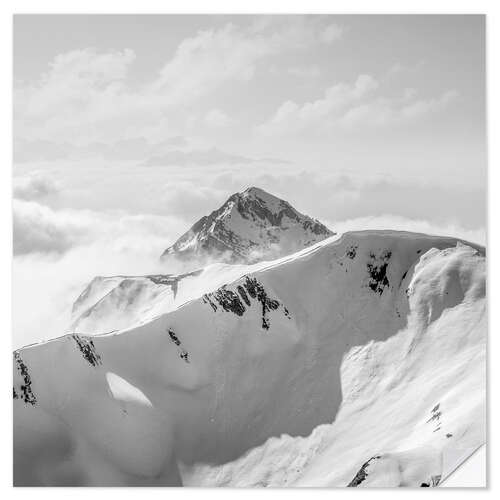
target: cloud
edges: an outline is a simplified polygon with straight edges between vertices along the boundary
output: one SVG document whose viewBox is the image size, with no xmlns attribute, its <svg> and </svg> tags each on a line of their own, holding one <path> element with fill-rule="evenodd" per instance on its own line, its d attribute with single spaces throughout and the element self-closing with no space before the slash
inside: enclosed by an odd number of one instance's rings
<svg viewBox="0 0 500 500">
<path fill-rule="evenodd" d="M 301 133 L 314 133 L 329 131 L 334 127 L 346 129 L 351 129 L 355 127 L 377 126 L 407 122 L 444 109 L 458 97 L 458 92 L 454 90 L 448 90 L 438 97 L 427 99 L 419 99 L 415 89 L 406 89 L 401 96 L 393 97 L 376 96 L 380 84 L 372 75 L 360 75 L 353 84 L 339 83 L 326 89 L 322 98 L 300 105 L 293 101 L 285 101 L 266 122 L 257 127 L 258 132 L 266 136 L 281 135 L 293 135 Z"/>
<path fill-rule="evenodd" d="M 91 241 L 93 220 L 91 216 L 83 212 L 76 216 L 71 213 L 55 212 L 50 208 L 35 202 L 29 201 L 13 200 L 13 247 L 14 255 L 25 254 L 35 252 L 63 252 L 76 244 Z"/>
<path fill-rule="evenodd" d="M 13 247 L 14 255 L 38 254 L 62 254 L 73 248 L 103 242 L 116 250 L 144 245 L 155 247 L 166 246 L 180 235 L 186 225 L 179 217 L 143 214 L 130 215 L 118 212 L 98 212 L 89 210 L 53 209 L 40 203 L 14 199 L 13 204 Z"/>
<path fill-rule="evenodd" d="M 342 28 L 335 24 L 324 25 L 323 21 L 316 17 L 287 16 L 283 18 L 261 18 L 246 29 L 240 26 L 230 23 L 219 29 L 201 30 L 193 37 L 185 39 L 180 43 L 174 56 L 162 69 L 158 78 L 154 83 L 154 89 L 165 91 L 177 100 L 194 99 L 205 93 L 212 91 L 223 83 L 234 81 L 249 81 L 255 73 L 258 64 L 263 58 L 293 49 L 298 50 L 321 43 L 330 44 L 342 36 Z"/>
<path fill-rule="evenodd" d="M 335 228 L 335 231 L 341 233 L 349 231 L 355 231 L 375 229 L 380 230 L 385 229 L 407 231 L 442 236 L 448 236 L 460 238 L 473 243 L 486 244 L 486 231 L 484 227 L 476 229 L 467 229 L 457 224 L 438 224 L 428 220 L 422 219 L 412 219 L 395 215 L 384 215 L 363 217 L 338 221 L 329 221 L 330 226 Z"/>
<path fill-rule="evenodd" d="M 284 160 L 276 158 L 266 158 L 258 159 L 230 153 L 216 148 L 209 149 L 189 150 L 174 150 L 148 158 L 143 164 L 146 166 L 196 166 L 233 165 L 264 162 L 265 163 L 289 163 Z"/>
<path fill-rule="evenodd" d="M 64 252 L 46 252 L 47 246 L 31 248 L 32 252 L 14 256 L 12 270 L 13 292 L 13 308 L 12 315 L 14 348 L 33 342 L 56 337 L 68 332 L 72 304 L 90 281 L 96 276 L 162 274 L 176 273 L 182 270 L 174 260 L 160 261 L 159 256 L 165 248 L 174 242 L 194 221 L 180 223 L 175 217 L 140 215 L 135 216 L 98 214 L 78 211 L 52 211 L 47 218 L 57 219 L 58 230 L 72 232 L 73 228 L 79 228 L 86 236 L 76 240 L 73 235 L 65 240 L 71 242 Z M 484 243 L 484 229 L 471 230 L 452 224 L 440 224 L 420 218 L 414 219 L 392 215 L 375 216 L 346 219 L 323 219 L 328 226 L 339 232 L 368 229 L 396 229 L 459 237 L 473 242 Z M 220 205 L 226 195 L 223 191 L 219 191 L 220 198 L 208 188 L 199 193 L 187 184 L 184 189 L 175 189 L 176 198 L 169 199 L 173 207 L 184 210 L 194 203 L 207 212 Z M 32 214 L 30 218 L 31 222 L 42 226 L 47 224 Z M 344 179 L 339 184 L 351 189 L 350 180 Z"/>
<path fill-rule="evenodd" d="M 190 145 L 188 139 L 182 136 L 174 136 L 156 141 L 149 141 L 143 136 L 113 141 L 108 143 L 100 142 L 92 142 L 83 146 L 79 146 L 67 143 L 59 143 L 47 141 L 37 141 L 19 140 L 15 142 L 14 151 L 14 163 L 20 163 L 42 161 L 77 160 L 97 158 L 113 160 L 145 160 L 149 157 L 162 154 L 176 148 L 186 148 Z"/>
<path fill-rule="evenodd" d="M 259 131 L 266 135 L 270 135 L 288 133 L 297 133 L 309 128 L 324 124 L 328 120 L 332 117 L 336 116 L 348 106 L 354 102 L 361 100 L 365 95 L 375 90 L 378 86 L 378 82 L 370 75 L 360 75 L 352 85 L 341 83 L 332 86 L 325 90 L 324 95 L 321 99 L 303 104 L 299 105 L 293 101 L 286 101 L 281 105 L 270 119 L 259 127 Z"/>
<path fill-rule="evenodd" d="M 12 292 L 13 300 L 12 319 L 14 348 L 52 338 L 68 333 L 71 320 L 71 310 L 73 303 L 86 286 L 95 276 L 161 274 L 176 272 L 172 264 L 168 267 L 159 261 L 159 254 L 167 247 L 155 237 L 152 229 L 147 238 L 142 240 L 134 238 L 135 245 L 115 245 L 108 239 L 96 239 L 93 243 L 76 246 L 61 254 L 33 253 L 15 256 L 12 268 Z"/>
<path fill-rule="evenodd" d="M 178 217 L 144 214 L 132 215 L 113 212 L 93 212 L 86 210 L 53 210 L 38 203 L 14 200 L 14 255 L 12 269 L 12 281 L 13 307 L 12 316 L 14 348 L 35 342 L 56 337 L 68 332 L 72 304 L 94 276 L 161 274 L 182 272 L 182 266 L 171 258 L 168 262 L 161 262 L 158 256 L 187 229 L 187 223 Z"/>
<path fill-rule="evenodd" d="M 58 113 L 71 112 L 88 112 L 86 104 L 90 102 L 97 104 L 107 96 L 111 97 L 117 95 L 123 88 L 123 84 L 129 67 L 135 58 L 134 52 L 128 48 L 123 51 L 112 51 L 105 53 L 99 53 L 94 49 L 87 48 L 57 55 L 49 65 L 49 71 L 42 76 L 38 84 L 19 90 L 20 95 L 24 98 L 22 102 L 18 100 L 15 105 L 22 111 L 34 119 L 52 112 L 56 109 Z"/>
<path fill-rule="evenodd" d="M 143 137 L 120 140 L 111 143 L 93 142 L 81 147 L 68 144 L 62 145 L 45 141 L 22 141 L 24 145 L 21 153 L 15 154 L 14 159 L 16 163 L 63 160 L 77 161 L 98 159 L 111 160 L 115 162 L 124 161 L 137 161 L 146 166 L 202 166 L 247 164 L 252 162 L 281 163 L 289 163 L 285 160 L 271 157 L 253 158 L 228 152 L 215 147 L 206 147 L 202 149 L 194 147 L 195 143 L 182 136 L 175 136 L 158 142 L 150 142 Z M 37 174 L 35 179 L 25 179 L 17 178 L 15 182 L 14 195 L 20 198 L 28 196 L 21 194 L 28 189 L 24 184 L 33 184 L 32 190 L 37 186 L 40 190 L 49 189 L 48 183 L 52 182 L 51 189 L 57 185 L 43 176 Z M 210 113 L 205 118 L 211 127 L 220 128 L 228 126 L 235 122 L 224 114 Z M 50 152 L 59 151 L 56 157 Z M 43 147 L 39 148 L 41 142 Z"/>
<path fill-rule="evenodd" d="M 219 128 L 224 128 L 229 126 L 235 123 L 235 120 L 230 117 L 225 113 L 218 108 L 214 108 L 207 112 L 204 118 L 204 122 L 210 127 Z"/>
<path fill-rule="evenodd" d="M 13 178 L 13 194 L 14 198 L 26 200 L 39 200 L 53 195 L 57 195 L 59 191 L 59 187 L 58 183 L 44 173 L 39 171 L 28 175 L 16 177 Z"/>
<path fill-rule="evenodd" d="M 251 185 L 256 185 L 292 203 L 297 209 L 322 221 L 330 221 L 354 219 L 389 214 L 397 214 L 407 220 L 427 220 L 440 227 L 455 226 L 473 230 L 483 226 L 485 217 L 484 190 L 474 188 L 436 185 L 422 181 L 403 180 L 389 177 L 341 175 L 331 172 L 314 172 L 298 170 L 292 170 L 274 172 L 268 168 L 253 168 L 252 171 L 234 173 L 229 171 L 221 173 L 213 178 L 212 183 L 216 189 L 230 193 L 242 190 Z"/>
<path fill-rule="evenodd" d="M 188 144 L 188 142 L 186 138 L 182 136 L 173 136 L 164 140 L 165 145 L 170 146 L 182 147 L 186 147 Z"/>
<path fill-rule="evenodd" d="M 287 73 L 294 76 L 301 78 L 310 79 L 316 78 L 320 76 L 322 72 L 318 65 L 311 65 L 309 66 L 300 66 L 288 68 Z"/>
<path fill-rule="evenodd" d="M 329 44 L 341 38 L 342 38 L 344 31 L 343 27 L 336 24 L 331 24 L 326 26 L 320 34 L 320 39 L 325 43 Z"/>
<path fill-rule="evenodd" d="M 95 49 L 87 48 L 58 55 L 50 64 L 47 72 L 35 83 L 16 87 L 14 91 L 14 134 L 17 139 L 45 141 L 52 143 L 69 143 L 83 145 L 93 142 L 111 142 L 151 134 L 160 126 L 163 134 L 171 121 L 177 130 L 185 116 L 185 109 L 195 104 L 201 98 L 227 85 L 251 80 L 263 59 L 291 50 L 301 50 L 319 44 L 330 44 L 340 37 L 341 28 L 315 16 L 265 17 L 247 25 L 228 24 L 216 29 L 201 30 L 180 42 L 172 58 L 164 63 L 158 72 L 141 84 L 133 84 L 128 74 L 137 55 L 131 50 L 99 52 Z M 221 124 L 221 115 L 211 117 L 212 122 Z M 60 153 L 56 147 L 50 155 L 58 157 Z M 165 119 L 168 113 L 169 123 Z"/>
<path fill-rule="evenodd" d="M 29 140 L 15 139 L 14 141 L 13 156 L 14 163 L 21 163 L 39 160 L 48 161 L 53 161 L 67 158 L 75 148 L 71 145 L 67 143 L 57 143 L 46 140 Z"/>
<path fill-rule="evenodd" d="M 150 195 L 152 207 L 163 210 L 163 215 L 153 215 L 146 213 L 133 215 L 115 210 L 102 211 L 49 208 L 40 202 L 19 199 L 14 200 L 13 322 L 16 347 L 43 338 L 50 338 L 64 333 L 69 324 L 69 313 L 72 303 L 91 279 L 97 275 L 174 273 L 182 270 L 175 261 L 160 262 L 158 256 L 181 235 L 200 217 L 219 207 L 231 194 L 252 185 L 257 185 L 289 201 L 299 210 L 322 221 L 337 232 L 375 228 L 396 229 L 455 236 L 480 243 L 484 242 L 484 214 L 474 217 L 470 212 L 470 206 L 482 206 L 485 193 L 456 189 L 452 187 L 442 188 L 375 178 L 361 180 L 353 176 L 293 171 L 287 166 L 273 170 L 264 164 L 254 163 L 250 169 L 215 168 L 208 172 L 201 168 L 190 173 L 184 167 L 170 174 L 166 183 L 159 177 L 154 178 L 155 191 L 139 191 Z M 68 188 L 65 183 L 58 196 L 62 197 Z M 117 173 L 122 180 L 121 169 Z"/>
<path fill-rule="evenodd" d="M 164 186 L 165 196 L 162 205 L 167 213 L 182 218 L 188 226 L 183 232 L 189 228 L 197 219 L 203 215 L 207 215 L 224 203 L 229 196 L 226 191 L 209 186 L 201 187 L 195 182 L 184 181 L 167 184 Z"/>
<path fill-rule="evenodd" d="M 206 166 L 220 164 L 248 163 L 255 160 L 243 156 L 235 155 L 222 151 L 216 148 L 212 148 L 205 150 L 194 150 L 190 151 L 174 150 L 159 156 L 154 156 L 148 159 L 144 164 L 146 166 L 168 166 L 173 165 L 177 166 L 196 165 Z"/>
<path fill-rule="evenodd" d="M 113 212 L 107 213 L 84 210 L 53 210 L 38 203 L 14 200 L 14 255 L 12 269 L 12 310 L 13 340 L 15 348 L 34 342 L 56 337 L 68 332 L 72 304 L 90 281 L 97 275 L 132 275 L 177 273 L 182 268 L 172 260 L 167 264 L 160 262 L 159 255 L 186 230 L 186 223 L 175 217 L 145 214 L 131 215 Z"/>
<path fill-rule="evenodd" d="M 129 49 L 100 53 L 93 49 L 88 48 L 58 55 L 49 65 L 49 71 L 43 75 L 36 84 L 14 89 L 14 129 L 17 137 L 24 137 L 43 140 L 54 139 L 54 135 L 58 132 L 62 133 L 67 139 L 71 139 L 71 131 L 77 123 L 87 124 L 99 121 L 103 122 L 116 119 L 117 115 L 130 112 L 130 107 L 135 101 L 129 101 L 130 93 L 126 87 L 125 81 L 129 67 L 135 59 L 135 53 Z"/>
<path fill-rule="evenodd" d="M 407 121 L 411 121 L 423 116 L 437 112 L 445 108 L 458 97 L 458 93 L 453 90 L 444 92 L 440 97 L 429 99 L 415 99 L 415 92 L 407 92 L 403 98 L 398 100 L 394 99 L 380 98 L 370 102 L 356 106 L 348 110 L 339 120 L 340 124 L 350 127 L 361 125 L 381 125 L 399 123 Z"/>
<path fill-rule="evenodd" d="M 187 38 L 180 43 L 172 60 L 167 63 L 161 70 L 158 77 L 153 83 L 152 87 L 155 92 L 160 92 L 169 96 L 172 100 L 184 102 L 196 99 L 202 95 L 213 91 L 223 83 L 234 81 L 246 81 L 252 78 L 255 71 L 256 63 L 262 58 L 276 50 L 275 45 L 267 43 L 268 39 L 258 35 L 250 36 L 244 30 L 233 24 L 226 24 L 223 28 L 216 30 L 204 30 L 199 32 L 193 37 Z"/>
<path fill-rule="evenodd" d="M 425 60 L 420 60 L 415 63 L 405 64 L 398 62 L 392 65 L 387 72 L 387 76 L 390 78 L 399 76 L 404 75 L 412 75 L 420 71 L 426 67 L 427 63 Z"/>
</svg>

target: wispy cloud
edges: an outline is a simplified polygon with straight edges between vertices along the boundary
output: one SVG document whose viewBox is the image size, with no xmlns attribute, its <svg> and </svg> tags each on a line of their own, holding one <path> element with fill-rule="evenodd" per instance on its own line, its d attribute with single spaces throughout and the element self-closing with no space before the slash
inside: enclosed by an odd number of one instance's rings
<svg viewBox="0 0 500 500">
<path fill-rule="evenodd" d="M 14 199 L 13 204 L 13 250 L 15 255 L 41 252 L 42 253 L 61 253 L 78 244 L 89 242 L 95 237 L 94 230 L 97 230 L 98 222 L 90 213 L 81 211 L 57 212 L 46 206 L 32 201 L 23 201 Z"/>
<path fill-rule="evenodd" d="M 350 109 L 338 120 L 340 124 L 347 127 L 366 126 L 381 126 L 389 124 L 396 124 L 416 120 L 421 117 L 441 111 L 458 98 L 458 92 L 454 90 L 450 90 L 435 98 L 425 99 L 419 99 L 413 92 L 405 94 L 402 98 L 391 99 L 382 97 L 366 103 L 361 104 Z"/>
<path fill-rule="evenodd" d="M 210 127 L 220 128 L 224 128 L 233 125 L 236 121 L 228 115 L 228 114 L 221 110 L 217 108 L 213 108 L 207 112 L 204 118 L 204 122 Z"/>
<path fill-rule="evenodd" d="M 42 171 L 35 171 L 30 174 L 13 178 L 13 196 L 18 199 L 29 200 L 37 200 L 46 198 L 57 194 L 59 190 L 59 185 L 53 178 Z"/>
<path fill-rule="evenodd" d="M 227 85 L 251 80 L 264 59 L 292 50 L 299 51 L 318 44 L 329 45 L 342 36 L 342 28 L 317 17 L 292 16 L 285 18 L 259 18 L 249 25 L 227 24 L 219 28 L 202 30 L 180 42 L 172 58 L 166 61 L 159 72 L 140 85 L 133 85 L 128 75 L 137 55 L 130 49 L 102 52 L 88 47 L 55 56 L 48 70 L 37 82 L 16 88 L 14 94 L 14 129 L 16 138 L 87 144 L 91 142 L 109 142 L 143 135 L 152 127 L 161 123 L 168 128 L 164 114 L 178 112 L 175 122 L 182 122 L 185 108 L 193 105 L 202 97 Z M 227 126 L 231 120 L 219 110 L 208 111 L 206 123 L 216 126 Z"/>
<path fill-rule="evenodd" d="M 260 158 L 254 158 L 235 154 L 224 151 L 217 148 L 211 148 L 207 149 L 179 150 L 168 151 L 166 153 L 149 157 L 142 165 L 149 166 L 197 166 L 201 167 L 216 166 L 222 167 L 230 165 L 243 165 L 251 163 L 261 163 L 269 165 L 278 164 L 290 164 L 291 162 L 282 159 L 270 157 Z"/>
<path fill-rule="evenodd" d="M 419 98 L 416 89 L 405 89 L 402 94 L 394 97 L 387 97 L 376 94 L 381 85 L 378 80 L 370 75 L 360 75 L 352 84 L 346 83 L 339 83 L 327 88 L 322 98 L 300 104 L 290 100 L 283 102 L 269 119 L 257 127 L 258 132 L 265 135 L 282 135 L 313 134 L 330 130 L 333 126 L 348 129 L 356 127 L 378 126 L 408 122 L 444 109 L 458 97 L 458 92 L 454 90 L 448 90 L 438 97 L 425 99 Z"/>
<path fill-rule="evenodd" d="M 308 66 L 298 66 L 292 67 L 287 69 L 287 73 L 293 76 L 306 79 L 313 79 L 319 77 L 321 74 L 321 70 L 319 66 L 315 65 L 310 65 Z"/>
<path fill-rule="evenodd" d="M 175 239 L 184 229 L 186 224 L 179 215 L 182 209 L 170 210 L 171 215 L 131 214 L 123 212 L 68 209 L 55 209 L 39 202 L 13 199 L 13 229 L 14 255 L 39 254 L 62 254 L 76 247 L 95 244 L 105 244 L 118 252 L 123 248 L 131 248 L 146 245 L 159 249 Z M 193 198 L 184 197 L 183 206 L 189 205 Z M 184 191 L 174 191 L 176 197 Z M 168 202 L 172 205 L 172 198 L 168 198 Z"/>
<path fill-rule="evenodd" d="M 421 218 L 412 219 L 396 215 L 386 214 L 384 215 L 371 216 L 335 221 L 329 221 L 329 224 L 336 229 L 339 233 L 350 231 L 377 230 L 393 230 L 406 231 L 433 235 L 454 237 L 482 245 L 486 245 L 486 230 L 484 227 L 476 229 L 467 229 L 459 224 L 447 223 L 440 224 Z"/>
</svg>

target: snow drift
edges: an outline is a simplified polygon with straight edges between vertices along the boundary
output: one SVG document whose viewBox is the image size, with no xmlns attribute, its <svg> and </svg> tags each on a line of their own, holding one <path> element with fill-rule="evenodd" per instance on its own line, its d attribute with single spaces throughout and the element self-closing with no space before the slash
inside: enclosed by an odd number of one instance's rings
<svg viewBox="0 0 500 500">
<path fill-rule="evenodd" d="M 14 352 L 14 472 L 16 485 L 177 485 L 232 486 L 436 486 L 455 464 L 455 458 L 485 441 L 485 353 L 486 331 L 485 255 L 482 247 L 448 238 L 389 231 L 363 231 L 330 238 L 300 252 L 278 260 L 247 266 L 216 265 L 187 277 L 112 277 L 94 282 L 74 307 L 78 330 L 66 336 Z"/>
</svg>

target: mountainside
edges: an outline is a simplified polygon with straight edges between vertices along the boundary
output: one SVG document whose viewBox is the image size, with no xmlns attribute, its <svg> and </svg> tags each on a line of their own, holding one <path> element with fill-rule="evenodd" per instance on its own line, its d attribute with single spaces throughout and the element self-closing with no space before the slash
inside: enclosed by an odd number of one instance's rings
<svg viewBox="0 0 500 500">
<path fill-rule="evenodd" d="M 101 276 L 94 278 L 77 299 L 73 305 L 72 316 L 72 329 L 83 332 L 99 333 L 126 328 L 145 321 L 171 309 L 186 300 L 186 292 L 189 298 L 192 293 L 197 293 L 196 278 L 205 271 L 200 270 L 179 275 L 116 276 L 106 277 Z"/>
<path fill-rule="evenodd" d="M 485 353 L 486 331 L 485 257 L 484 248 L 454 239 L 391 231 L 362 231 L 331 238 L 280 260 L 250 266 L 219 264 L 183 277 L 164 276 L 100 278 L 82 294 L 74 308 L 76 317 L 85 316 L 89 329 L 14 351 L 14 472 L 16 485 L 362 486 L 435 486 L 451 471 L 459 457 L 485 442 Z M 117 331 L 99 336 L 106 328 Z M 126 320 L 119 317 L 128 309 Z"/>
<path fill-rule="evenodd" d="M 251 187 L 241 193 L 234 194 L 218 209 L 197 221 L 193 226 L 162 254 L 162 258 L 171 255 L 183 260 L 189 259 L 212 260 L 249 263 L 276 258 L 304 248 L 335 234 L 318 221 L 300 213 L 288 203 L 256 187 Z"/>
</svg>

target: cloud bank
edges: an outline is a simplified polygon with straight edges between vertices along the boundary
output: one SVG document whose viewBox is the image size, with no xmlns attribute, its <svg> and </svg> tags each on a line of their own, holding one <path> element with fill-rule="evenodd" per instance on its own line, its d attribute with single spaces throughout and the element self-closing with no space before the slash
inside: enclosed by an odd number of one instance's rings
<svg viewBox="0 0 500 500">
<path fill-rule="evenodd" d="M 367 74 L 361 74 L 352 84 L 346 83 L 335 84 L 325 90 L 323 97 L 316 100 L 299 104 L 291 100 L 284 101 L 269 119 L 257 127 L 258 132 L 266 136 L 285 135 L 301 135 L 321 132 L 325 133 L 334 128 L 350 129 L 360 127 L 381 126 L 399 124 L 413 121 L 444 109 L 458 97 L 458 92 L 454 90 L 448 90 L 438 97 L 426 99 L 420 98 L 414 89 L 405 89 L 402 95 L 391 98 L 375 94 L 381 84 L 376 78 Z"/>
<path fill-rule="evenodd" d="M 69 186 L 63 183 L 55 189 L 49 177 L 25 176 L 15 180 L 17 197 L 14 201 L 13 320 L 15 347 L 63 334 L 69 326 L 71 305 L 89 281 L 98 275 L 128 275 L 174 273 L 183 271 L 183 266 L 174 261 L 160 262 L 159 255 L 199 218 L 219 206 L 231 194 L 256 183 L 289 201 L 304 213 L 318 218 L 336 232 L 367 229 L 396 229 L 459 237 L 478 243 L 485 243 L 485 230 L 476 225 L 466 228 L 452 220 L 451 214 L 441 207 L 442 221 L 425 219 L 426 210 L 433 214 L 444 195 L 439 190 L 432 198 L 432 190 L 386 181 L 361 181 L 347 176 L 317 176 L 299 172 L 270 176 L 264 168 L 258 173 L 253 169 L 244 173 L 221 170 L 216 176 L 213 171 L 200 176 L 178 178 L 174 176 L 158 190 L 164 198 L 150 200 L 153 206 L 163 206 L 164 214 L 134 214 L 115 209 L 99 210 L 52 207 L 45 204 L 55 192 L 60 202 Z M 390 211 L 398 207 L 406 207 L 402 215 L 393 215 Z M 466 196 L 462 193 L 448 192 L 445 196 Z"/>
<path fill-rule="evenodd" d="M 167 115 L 178 121 L 185 115 L 185 109 L 196 104 L 199 99 L 235 82 L 246 82 L 253 78 L 261 62 L 273 56 L 293 51 L 300 51 L 318 45 L 329 45 L 341 38 L 343 30 L 340 26 L 315 16 L 260 17 L 248 25 L 226 24 L 219 28 L 201 30 L 180 42 L 171 59 L 166 61 L 156 74 L 140 84 L 134 83 L 130 77 L 131 68 L 137 58 L 133 49 L 102 51 L 92 48 L 84 48 L 57 55 L 49 64 L 48 70 L 36 82 L 16 85 L 14 92 L 14 133 L 16 138 L 31 141 L 40 141 L 39 147 L 45 143 L 46 153 L 56 157 L 63 153 L 65 146 L 55 147 L 50 143 L 86 145 L 96 142 L 113 142 L 151 134 L 154 127 L 161 127 L 163 135 L 169 127 Z M 204 122 L 211 127 L 228 127 L 234 120 L 217 107 L 207 111 Z M 22 158 L 22 142 L 18 149 Z"/>
</svg>

